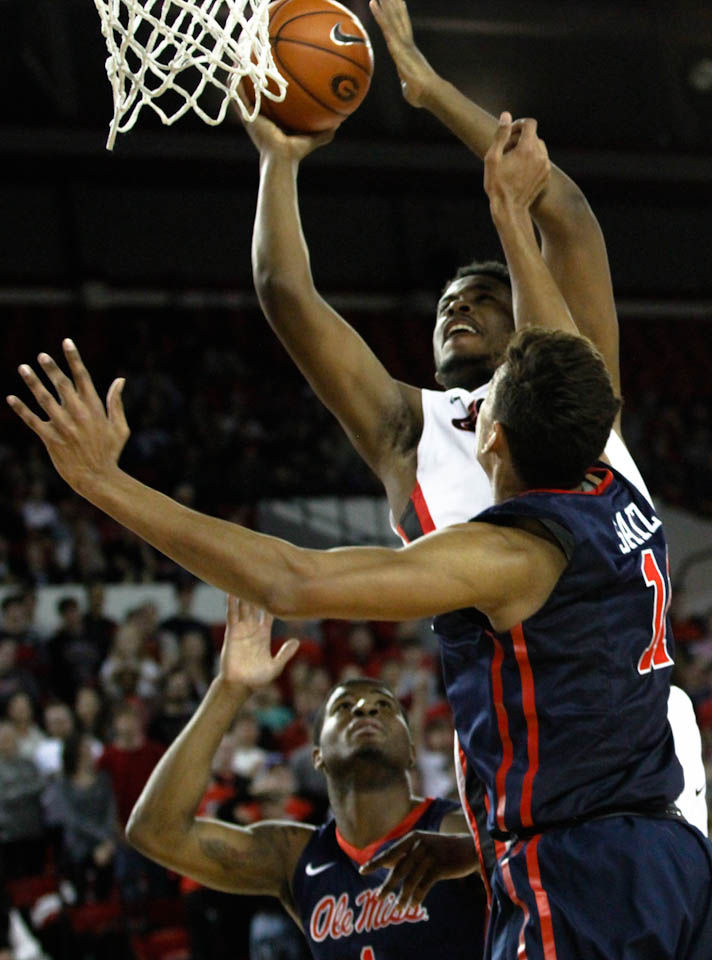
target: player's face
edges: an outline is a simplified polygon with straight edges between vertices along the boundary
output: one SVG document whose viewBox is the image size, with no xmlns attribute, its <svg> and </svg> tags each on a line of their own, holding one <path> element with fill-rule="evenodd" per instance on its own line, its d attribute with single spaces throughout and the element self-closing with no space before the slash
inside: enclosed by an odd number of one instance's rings
<svg viewBox="0 0 712 960">
<path fill-rule="evenodd" d="M 436 379 L 444 388 L 460 387 L 471 390 L 487 381 L 501 360 L 514 328 L 511 292 L 506 284 L 487 274 L 460 278 L 449 285 L 439 300 L 433 338 Z"/>
<path fill-rule="evenodd" d="M 380 757 L 390 765 L 399 764 L 405 769 L 410 765 L 412 748 L 409 731 L 398 702 L 389 690 L 370 684 L 352 684 L 334 689 L 326 706 L 319 747 L 328 770 L 331 761 L 345 761 L 366 755 L 376 760 Z"/>
</svg>

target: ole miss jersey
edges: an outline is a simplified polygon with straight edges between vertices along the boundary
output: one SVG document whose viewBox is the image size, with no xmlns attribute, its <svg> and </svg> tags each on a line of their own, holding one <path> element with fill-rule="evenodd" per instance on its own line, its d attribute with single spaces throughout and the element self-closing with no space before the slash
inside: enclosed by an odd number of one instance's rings
<svg viewBox="0 0 712 960">
<path fill-rule="evenodd" d="M 298 862 L 293 879 L 293 892 L 302 927 L 313 956 L 319 960 L 399 960 L 416 954 L 423 960 L 440 960 L 444 955 L 450 960 L 475 960 L 482 957 L 484 941 L 484 910 L 477 907 L 478 901 L 484 902 L 483 888 L 477 876 L 441 882 L 433 887 L 421 906 L 399 909 L 395 906 L 396 896 L 391 894 L 381 902 L 374 894 L 387 875 L 385 868 L 363 877 L 358 868 L 369 859 L 412 830 L 438 831 L 443 817 L 457 808 L 455 803 L 439 799 L 426 799 L 385 837 L 363 849 L 354 848 L 341 837 L 333 820 L 317 830 L 307 844 Z"/>
<path fill-rule="evenodd" d="M 666 714 L 674 643 L 667 616 L 670 594 L 666 544 L 661 525 L 648 499 L 616 471 L 600 465 L 592 469 L 586 491 L 532 491 L 485 510 L 472 521 L 515 526 L 520 517 L 539 520 L 560 544 L 569 562 L 547 601 L 536 614 L 507 632 L 496 632 L 475 608 L 436 617 L 435 630 L 440 636 L 447 695 L 453 709 L 459 741 L 468 762 L 487 788 L 489 828 L 495 835 L 529 829 L 598 812 L 673 801 L 684 785 Z"/>
</svg>

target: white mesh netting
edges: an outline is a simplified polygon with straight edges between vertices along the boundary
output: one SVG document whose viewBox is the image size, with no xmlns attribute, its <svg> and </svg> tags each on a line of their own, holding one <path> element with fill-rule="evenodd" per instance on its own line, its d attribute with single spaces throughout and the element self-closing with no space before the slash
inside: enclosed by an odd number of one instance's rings
<svg viewBox="0 0 712 960">
<path fill-rule="evenodd" d="M 143 106 L 148 106 L 158 114 L 164 124 L 170 125 L 191 109 L 206 123 L 216 125 L 223 121 L 230 103 L 237 103 L 245 120 L 252 121 L 259 110 L 262 95 L 276 101 L 284 99 L 287 84 L 275 67 L 269 40 L 269 0 L 100 0 L 95 0 L 109 54 L 106 67 L 113 94 L 114 112 L 106 147 L 112 150 L 117 134 L 132 129 Z M 245 75 L 252 81 L 256 98 L 251 109 L 238 97 L 237 86 Z"/>
</svg>

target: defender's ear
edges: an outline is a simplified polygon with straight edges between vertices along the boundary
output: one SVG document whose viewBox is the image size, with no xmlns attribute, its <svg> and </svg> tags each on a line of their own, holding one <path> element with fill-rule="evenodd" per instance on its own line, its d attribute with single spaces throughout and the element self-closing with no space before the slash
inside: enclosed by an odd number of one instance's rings
<svg viewBox="0 0 712 960">
<path fill-rule="evenodd" d="M 313 765 L 316 770 L 324 770 L 324 761 L 323 756 L 319 747 L 315 746 L 312 753 L 312 759 Z"/>
</svg>

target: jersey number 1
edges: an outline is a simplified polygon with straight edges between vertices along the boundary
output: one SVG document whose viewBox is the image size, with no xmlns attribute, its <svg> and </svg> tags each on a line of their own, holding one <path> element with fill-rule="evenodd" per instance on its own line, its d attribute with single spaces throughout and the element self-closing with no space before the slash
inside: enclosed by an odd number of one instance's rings
<svg viewBox="0 0 712 960">
<path fill-rule="evenodd" d="M 647 548 L 641 555 L 641 565 L 643 577 L 647 586 L 653 589 L 653 608 L 652 639 L 650 644 L 641 656 L 638 665 L 638 672 L 645 675 L 655 669 L 671 666 L 674 662 L 668 653 L 666 632 L 666 615 L 670 602 L 669 583 L 668 579 L 661 571 L 652 550 Z"/>
<path fill-rule="evenodd" d="M 368 946 L 362 949 L 360 956 L 360 960 L 375 960 L 375 955 L 372 947 Z"/>
</svg>

